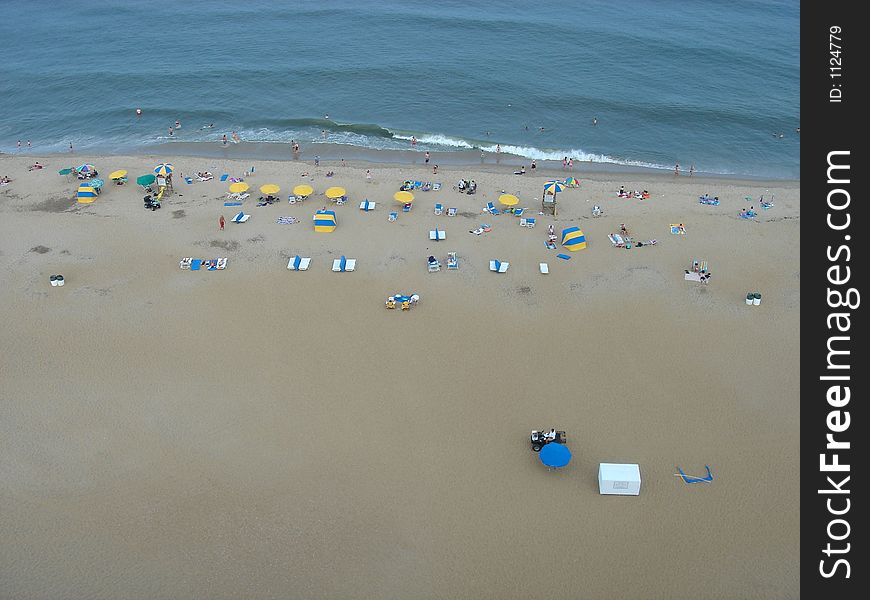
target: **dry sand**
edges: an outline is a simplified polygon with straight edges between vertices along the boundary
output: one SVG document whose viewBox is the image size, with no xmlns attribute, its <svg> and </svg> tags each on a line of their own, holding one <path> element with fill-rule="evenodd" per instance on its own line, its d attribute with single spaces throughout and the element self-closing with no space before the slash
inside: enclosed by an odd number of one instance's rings
<svg viewBox="0 0 870 600">
<path fill-rule="evenodd" d="M 513 176 L 511 167 L 443 171 L 436 177 L 422 167 L 257 162 L 248 222 L 217 231 L 227 184 L 181 182 L 160 211 L 143 211 L 141 187 L 112 185 L 90 206 L 71 201 L 77 182 L 56 173 L 72 163 L 93 162 L 104 175 L 117 168 L 129 169 L 131 180 L 169 157 L 70 157 L 43 156 L 44 170 L 27 172 L 35 157 L 0 157 L 0 172 L 15 180 L 0 189 L 0 297 L 5 313 L 0 352 L 0 598 L 324 598 L 523 598 L 544 594 L 568 598 L 795 598 L 799 596 L 799 183 L 702 179 L 664 175 L 583 175 L 581 186 L 559 194 L 559 218 L 537 215 L 542 181 L 561 172 Z M 255 208 L 256 186 L 277 182 L 284 198 L 308 169 L 318 193 L 330 185 L 346 185 L 351 201 L 336 208 L 339 226 L 333 234 L 314 234 L 310 216 L 326 199 Z M 575 460 L 565 469 L 548 472 L 528 446 L 530 429 L 565 428 Z M 639 462 L 644 484 L 639 497 L 599 496 L 598 462 Z M 547 225 L 582 227 L 590 244 L 566 263 L 544 247 Z M 440 192 L 419 193 L 412 212 L 388 223 L 393 193 L 404 178 L 443 181 Z M 513 215 L 481 215 L 481 208 L 503 190 L 517 194 L 539 219 L 536 229 L 521 228 Z M 181 157 L 173 162 L 178 172 L 244 173 L 251 163 Z M 637 239 L 657 238 L 654 247 L 614 249 L 606 237 L 624 221 Z M 229 257 L 225 272 L 182 271 L 177 262 L 183 257 Z M 752 221 L 737 218 L 745 197 L 763 195 L 776 205 Z M 422 300 L 409 312 L 384 310 L 384 297 L 396 292 L 419 293 Z M 707 287 L 682 278 L 693 257 L 707 259 L 713 276 Z M 427 274 L 426 256 L 458 252 L 460 270 Z M 714 472 L 712 484 L 686 485 L 674 476 L 676 466 L 700 475 L 708 463 Z M 331 273 L 332 259 L 342 254 L 358 259 L 356 273 Z M 618 185 L 652 191 L 648 201 L 617 199 Z M 289 272 L 286 260 L 297 253 L 313 258 L 309 272 Z M 462 176 L 480 183 L 476 196 L 459 195 L 451 187 Z M 459 208 L 458 217 L 433 216 L 434 202 Z M 490 258 L 511 262 L 503 276 L 487 271 Z M 427 232 L 437 226 L 448 232 L 445 242 L 429 242 Z M 762 291 L 762 306 L 745 306 L 745 293 Z M 704 192 L 720 196 L 719 207 L 697 203 Z M 687 236 L 670 236 L 668 224 L 685 223 Z M 467 232 L 486 221 L 494 230 L 479 237 Z M 357 209 L 364 197 L 378 202 L 374 213 Z M 49 286 L 50 274 L 67 278 L 63 288 Z M 302 219 L 295 225 L 276 224 L 286 214 Z M 606 216 L 591 219 L 592 204 L 601 205 Z M 550 275 L 538 274 L 540 261 L 549 261 Z"/>
</svg>

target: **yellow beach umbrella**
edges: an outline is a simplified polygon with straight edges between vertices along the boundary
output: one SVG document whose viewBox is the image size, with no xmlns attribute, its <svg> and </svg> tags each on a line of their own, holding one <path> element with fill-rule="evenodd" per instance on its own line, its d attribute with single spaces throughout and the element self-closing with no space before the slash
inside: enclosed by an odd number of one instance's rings
<svg viewBox="0 0 870 600">
<path fill-rule="evenodd" d="M 325 193 L 328 198 L 332 199 L 336 199 L 346 195 L 346 191 L 345 188 L 336 186 L 337 187 L 331 187 L 327 189 Z"/>
<path fill-rule="evenodd" d="M 109 176 L 111 180 L 121 179 L 127 175 L 127 170 L 117 170 L 112 172 Z"/>
<path fill-rule="evenodd" d="M 297 196 L 301 196 L 303 197 L 308 196 L 312 194 L 314 190 L 313 190 L 312 186 L 305 184 L 300 184 L 293 188 L 293 194 Z"/>
<path fill-rule="evenodd" d="M 405 204 L 413 202 L 414 198 L 413 194 L 408 191 L 399 191 L 394 194 L 394 199 L 399 202 Z"/>
<path fill-rule="evenodd" d="M 242 182 L 238 182 L 230 184 L 229 189 L 230 193 L 243 193 L 249 189 L 249 184 Z"/>
<path fill-rule="evenodd" d="M 276 194 L 280 191 L 280 187 L 275 184 L 265 184 L 260 187 L 260 192 L 266 194 Z"/>
<path fill-rule="evenodd" d="M 502 205 L 509 206 L 513 206 L 519 203 L 519 199 L 515 195 L 509 194 L 503 194 L 499 196 L 499 201 Z"/>
</svg>

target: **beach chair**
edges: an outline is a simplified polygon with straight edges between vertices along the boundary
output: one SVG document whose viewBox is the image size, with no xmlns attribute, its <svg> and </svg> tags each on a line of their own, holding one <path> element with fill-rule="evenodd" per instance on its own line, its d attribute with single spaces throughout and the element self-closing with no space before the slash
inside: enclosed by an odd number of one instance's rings
<svg viewBox="0 0 870 600">
<path fill-rule="evenodd" d="M 184 176 L 184 181 L 188 184 L 193 184 L 193 180 L 191 177 L 187 176 L 185 178 Z"/>
<path fill-rule="evenodd" d="M 194 259 L 191 261 L 190 270 L 196 271 L 200 270 L 204 261 L 201 259 Z"/>
<path fill-rule="evenodd" d="M 428 272 L 431 273 L 435 272 L 440 271 L 441 267 L 440 261 L 436 260 L 428 260 L 427 262 L 428 268 Z M 434 258 L 433 256 L 429 258 Z"/>
<path fill-rule="evenodd" d="M 493 215 L 498 215 L 502 212 L 494 206 L 493 202 L 489 201 L 486 206 L 485 210 Z"/>
<path fill-rule="evenodd" d="M 520 226 L 522 227 L 526 227 L 527 225 L 527 218 L 520 218 L 519 223 Z"/>
<path fill-rule="evenodd" d="M 442 186 L 442 183 L 440 182 L 434 182 L 432 186 L 432 190 L 435 191 L 440 190 Z"/>
<path fill-rule="evenodd" d="M 229 176 L 229 174 L 227 173 L 221 175 L 219 180 L 222 182 L 225 182 Z"/>
<path fill-rule="evenodd" d="M 447 216 L 456 216 L 457 214 L 458 209 L 456 207 L 452 207 L 447 209 Z"/>
<path fill-rule="evenodd" d="M 414 181 L 413 183 L 413 187 L 416 189 L 420 189 L 423 187 L 424 183 L 425 182 L 419 181 Z"/>
<path fill-rule="evenodd" d="M 343 254 L 340 258 L 334 259 L 332 269 L 333 272 L 347 272 L 354 271 L 356 259 L 347 259 Z"/>
<path fill-rule="evenodd" d="M 297 255 L 290 259 L 287 266 L 288 270 L 303 271 L 308 270 L 310 264 L 311 258 L 309 257 L 301 257 Z"/>
<path fill-rule="evenodd" d="M 360 203 L 360 207 L 359 208 L 364 211 L 369 211 L 374 210 L 376 203 L 377 202 L 370 202 L 367 199 Z"/>
<path fill-rule="evenodd" d="M 619 234 L 612 233 L 607 235 L 611 242 L 614 247 L 625 247 L 625 242 Z"/>
<path fill-rule="evenodd" d="M 597 217 L 595 218 L 602 216 L 602 212 L 601 208 L 597 205 L 594 205 L 592 209 L 592 217 Z"/>
<path fill-rule="evenodd" d="M 185 269 L 191 269 L 192 257 L 185 257 L 180 260 L 180 268 L 184 270 Z"/>
<path fill-rule="evenodd" d="M 398 213 L 396 212 L 391 212 L 390 211 L 388 220 L 391 222 L 396 221 L 398 216 Z"/>
<path fill-rule="evenodd" d="M 412 207 L 412 203 L 407 203 L 405 204 L 404 205 L 402 211 L 406 213 L 410 212 Z"/>
<path fill-rule="evenodd" d="M 522 217 L 522 216 L 526 209 L 524 207 L 522 208 L 516 208 L 513 210 L 513 214 L 518 217 Z"/>
<path fill-rule="evenodd" d="M 247 221 L 250 217 L 250 215 L 246 214 L 241 211 L 238 214 L 234 215 L 234 216 L 231 220 L 232 222 L 239 223 L 243 223 Z"/>
<path fill-rule="evenodd" d="M 344 205 L 347 201 L 347 196 L 341 196 L 334 201 L 338 205 Z"/>
<path fill-rule="evenodd" d="M 509 266 L 509 262 L 502 262 L 498 260 L 490 260 L 490 270 L 494 272 L 500 273 L 504 273 L 508 270 Z"/>
<path fill-rule="evenodd" d="M 707 465 L 705 465 L 706 475 L 702 477 L 691 476 L 684 473 L 680 467 L 677 467 L 678 473 L 673 475 L 682 478 L 684 482 L 688 484 L 705 482 L 709 483 L 713 481 L 713 476 L 710 467 Z"/>
<path fill-rule="evenodd" d="M 434 241 L 438 241 L 446 239 L 446 231 L 442 230 L 434 229 L 429 231 L 429 239 Z"/>
<path fill-rule="evenodd" d="M 526 218 L 526 227 L 531 228 L 535 227 L 536 223 L 536 219 L 534 218 L 528 217 L 530 218 Z"/>
<path fill-rule="evenodd" d="M 685 235 L 686 231 L 684 226 L 679 224 L 670 224 L 670 233 L 676 235 Z"/>
<path fill-rule="evenodd" d="M 458 270 L 458 261 L 455 250 L 454 252 L 448 252 L 447 255 L 446 265 L 448 270 Z"/>
<path fill-rule="evenodd" d="M 439 203 L 436 203 L 434 207 L 434 214 L 439 216 L 443 214 L 443 205 Z"/>
<path fill-rule="evenodd" d="M 539 269 L 541 274 L 547 274 L 549 273 L 548 264 L 549 263 L 543 262 L 539 264 Z"/>
<path fill-rule="evenodd" d="M 570 260 L 572 257 L 569 255 L 560 253 L 556 255 L 557 257 L 563 260 Z"/>
<path fill-rule="evenodd" d="M 222 257 L 217 259 L 216 258 L 216 263 L 215 268 L 218 270 L 222 270 L 226 269 L 227 263 L 227 257 Z"/>
</svg>

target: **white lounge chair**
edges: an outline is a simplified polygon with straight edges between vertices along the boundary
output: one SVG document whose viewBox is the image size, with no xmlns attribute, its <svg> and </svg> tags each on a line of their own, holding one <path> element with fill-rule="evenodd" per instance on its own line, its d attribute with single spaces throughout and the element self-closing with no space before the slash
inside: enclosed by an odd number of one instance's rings
<svg viewBox="0 0 870 600">
<path fill-rule="evenodd" d="M 310 264 L 311 258 L 309 257 L 301 257 L 297 255 L 289 260 L 287 267 L 290 270 L 303 271 L 308 270 Z"/>
<path fill-rule="evenodd" d="M 348 259 L 343 256 L 338 259 L 334 259 L 333 264 L 332 271 L 337 272 L 349 272 L 354 271 L 356 259 Z"/>
<path fill-rule="evenodd" d="M 440 230 L 436 229 L 437 230 L 429 230 L 429 239 L 431 240 L 438 241 L 446 239 L 446 233 L 444 230 Z"/>
<path fill-rule="evenodd" d="M 447 257 L 446 265 L 448 270 L 454 270 L 458 269 L 458 261 L 455 250 L 454 252 L 448 252 Z"/>
<path fill-rule="evenodd" d="M 180 268 L 183 269 L 191 269 L 192 257 L 185 257 L 180 260 Z"/>
<path fill-rule="evenodd" d="M 548 263 L 544 262 L 540 263 L 539 264 L 540 273 L 545 274 L 549 273 L 548 267 Z"/>
<path fill-rule="evenodd" d="M 499 273 L 504 273 L 508 270 L 509 266 L 509 262 L 503 262 L 496 260 L 490 260 L 490 270 Z"/>
<path fill-rule="evenodd" d="M 447 216 L 456 216 L 457 214 L 457 210 L 459 210 L 455 207 L 450 207 L 452 208 L 448 208 L 447 212 Z"/>
<path fill-rule="evenodd" d="M 430 273 L 440 271 L 441 267 L 441 265 L 439 261 L 435 260 L 436 261 L 427 261 L 428 267 L 428 272 Z"/>
<path fill-rule="evenodd" d="M 360 207 L 359 208 L 364 211 L 369 211 L 374 210 L 376 203 L 377 202 L 373 202 L 366 200 L 364 200 L 364 201 L 360 203 Z"/>
<path fill-rule="evenodd" d="M 251 215 L 250 214 L 246 214 L 240 211 L 239 213 L 234 216 L 231 220 L 232 222 L 239 223 L 243 223 L 247 221 L 250 217 Z"/>
</svg>

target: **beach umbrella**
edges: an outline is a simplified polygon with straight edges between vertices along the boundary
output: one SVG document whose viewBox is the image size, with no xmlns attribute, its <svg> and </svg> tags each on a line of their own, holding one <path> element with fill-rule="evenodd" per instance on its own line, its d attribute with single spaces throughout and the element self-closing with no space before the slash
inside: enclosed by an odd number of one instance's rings
<svg viewBox="0 0 870 600">
<path fill-rule="evenodd" d="M 89 185 L 94 188 L 98 189 L 102 188 L 104 184 L 104 180 L 97 178 L 95 178 L 90 181 Z"/>
<path fill-rule="evenodd" d="M 340 198 L 346 195 L 346 190 L 342 187 L 334 186 L 336 187 L 331 187 L 326 190 L 325 194 L 327 198 L 334 199 Z"/>
<path fill-rule="evenodd" d="M 70 175 L 72 172 L 72 168 L 65 168 L 58 171 L 59 176 L 60 175 Z"/>
<path fill-rule="evenodd" d="M 567 177 L 564 183 L 566 186 L 573 187 L 579 186 L 579 181 L 573 177 Z"/>
<path fill-rule="evenodd" d="M 412 193 L 408 191 L 399 191 L 394 194 L 394 199 L 398 202 L 406 204 L 413 202 L 414 198 Z"/>
<path fill-rule="evenodd" d="M 84 164 L 74 168 L 77 172 L 86 174 L 87 173 L 92 173 L 96 170 L 93 164 Z"/>
<path fill-rule="evenodd" d="M 513 206 L 519 203 L 519 199 L 515 195 L 509 194 L 503 194 L 499 197 L 499 201 L 502 205 L 509 206 Z"/>
<path fill-rule="evenodd" d="M 136 183 L 141 186 L 146 187 L 154 183 L 157 177 L 153 174 L 145 174 L 147 175 L 140 176 L 136 179 Z"/>
<path fill-rule="evenodd" d="M 548 467 L 553 468 L 558 468 L 566 466 L 570 462 L 572 455 L 570 450 L 565 445 L 555 442 L 551 442 L 542 447 L 539 455 L 542 463 Z"/>
<path fill-rule="evenodd" d="M 230 184 L 229 189 L 230 193 L 242 193 L 248 190 L 250 186 L 244 182 L 238 182 Z"/>
<path fill-rule="evenodd" d="M 305 184 L 300 184 L 293 188 L 293 194 L 296 196 L 306 197 L 312 194 L 314 190 L 313 190 L 312 186 Z"/>
<path fill-rule="evenodd" d="M 154 172 L 159 175 L 167 175 L 173 173 L 173 165 L 166 163 L 161 163 L 155 167 Z"/>
<path fill-rule="evenodd" d="M 120 179 L 126 177 L 126 176 L 128 172 L 125 170 L 117 170 L 112 172 L 109 176 L 111 180 L 115 180 Z"/>
<path fill-rule="evenodd" d="M 549 194 L 554 195 L 559 192 L 562 192 L 565 184 L 563 182 L 552 180 L 554 181 L 549 181 L 544 184 L 544 191 Z"/>
<path fill-rule="evenodd" d="M 561 238 L 563 246 L 572 251 L 586 248 L 586 241 L 585 236 L 579 227 L 568 227 L 570 228 L 563 229 Z"/>
<path fill-rule="evenodd" d="M 317 210 L 314 216 L 314 227 L 316 232 L 333 232 L 337 225 L 335 211 L 327 210 Z"/>
<path fill-rule="evenodd" d="M 77 201 L 80 203 L 90 203 L 94 201 L 98 195 L 97 190 L 88 183 L 80 185 L 77 191 Z"/>
<path fill-rule="evenodd" d="M 280 190 L 279 186 L 275 184 L 265 184 L 260 187 L 260 192 L 269 195 L 273 194 L 277 194 Z"/>
</svg>

